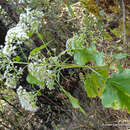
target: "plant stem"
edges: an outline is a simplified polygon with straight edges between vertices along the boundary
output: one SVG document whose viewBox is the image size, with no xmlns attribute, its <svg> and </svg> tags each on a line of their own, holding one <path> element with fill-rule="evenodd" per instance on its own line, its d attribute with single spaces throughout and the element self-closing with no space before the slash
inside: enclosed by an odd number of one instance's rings
<svg viewBox="0 0 130 130">
<path fill-rule="evenodd" d="M 42 63 L 40 64 L 35 65 L 38 66 L 44 66 L 53 67 L 57 67 L 70 68 L 86 68 L 90 69 L 90 68 L 94 69 L 98 69 L 107 68 L 108 66 L 109 65 L 99 66 L 92 66 L 84 65 L 70 64 L 52 64 L 46 63 Z M 23 64 L 27 65 L 30 63 L 24 62 L 16 62 L 16 61 L 12 63 L 17 64 Z"/>
</svg>

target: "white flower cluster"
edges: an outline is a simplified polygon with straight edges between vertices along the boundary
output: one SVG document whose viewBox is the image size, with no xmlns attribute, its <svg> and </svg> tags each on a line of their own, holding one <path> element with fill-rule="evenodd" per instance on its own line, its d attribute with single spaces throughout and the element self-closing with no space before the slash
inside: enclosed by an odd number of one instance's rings
<svg viewBox="0 0 130 130">
<path fill-rule="evenodd" d="M 11 74 L 9 76 L 8 74 L 8 79 L 6 75 L 6 80 L 5 84 L 7 87 L 8 88 L 16 88 L 16 85 L 17 81 L 15 76 Z"/>
<path fill-rule="evenodd" d="M 4 70 L 4 74 L 2 74 L 1 78 L 2 82 L 3 80 L 5 81 L 4 84 L 5 84 L 7 88 L 16 88 L 17 82 L 23 73 L 23 69 L 19 67 L 19 68 L 16 66 L 14 66 L 13 61 L 7 56 L 3 54 L 3 48 L 1 45 L 0 50 L 0 73 L 2 69 L 3 72 Z"/>
<path fill-rule="evenodd" d="M 7 87 L 8 88 L 16 88 L 18 80 L 19 80 L 21 75 L 22 75 L 23 71 L 21 68 L 21 70 L 17 68 L 14 67 L 13 61 L 11 58 L 11 56 L 15 56 L 17 55 L 16 50 L 21 44 L 26 44 L 24 45 L 28 46 L 27 43 L 32 44 L 32 40 L 29 37 L 30 35 L 38 32 L 42 24 L 44 14 L 40 11 L 36 9 L 34 10 L 29 9 L 31 8 L 27 8 L 25 13 L 22 13 L 20 16 L 18 24 L 14 27 L 8 30 L 5 40 L 5 45 L 2 50 L 2 52 L 7 59 L 9 59 L 8 62 L 5 63 L 5 65 L 10 64 L 3 69 L 5 71 L 3 77 L 4 80 L 5 78 L 5 84 Z M 56 74 L 56 71 L 52 71 L 54 70 L 50 67 L 47 67 L 47 65 L 43 65 L 44 63 L 46 64 L 51 63 L 50 62 L 49 59 L 46 63 L 46 59 L 44 57 L 42 58 L 38 56 L 35 56 L 31 59 L 30 60 L 28 56 L 29 61 L 33 61 L 28 65 L 28 72 L 38 80 L 44 82 L 44 83 L 50 90 L 53 89 L 54 89 L 54 82 Z M 17 90 L 18 97 L 21 105 L 24 109 L 30 111 L 35 112 L 39 109 L 38 108 L 36 105 L 37 98 L 33 92 L 28 92 L 20 86 Z M 54 58 L 50 59 L 52 63 L 56 63 L 57 62 L 57 58 L 56 57 L 52 57 Z M 44 86 L 40 85 L 39 86 L 39 87 L 44 88 Z M 31 2 L 31 1 L 32 0 L 28 1 Z M 21 1 L 22 2 L 25 0 Z M 1 55 L 0 57 L 1 59 Z"/>
<path fill-rule="evenodd" d="M 31 7 L 33 5 L 37 6 L 38 8 L 39 4 L 40 4 L 44 2 L 45 3 L 49 0 L 19 0 L 19 4 L 21 4 Z"/>
<path fill-rule="evenodd" d="M 7 13 L 2 7 L 0 4 L 0 14 L 2 15 L 6 15 Z"/>
<path fill-rule="evenodd" d="M 36 98 L 35 94 L 31 92 L 27 92 L 26 90 L 21 87 L 23 86 L 20 86 L 17 90 L 18 97 L 21 105 L 23 109 L 24 107 L 24 109 L 32 112 L 36 112 L 38 109 L 38 107 L 36 105 L 37 98 Z"/>
<path fill-rule="evenodd" d="M 8 88 L 16 88 L 17 82 L 21 76 L 23 72 L 23 70 L 21 67 L 19 70 L 18 69 L 16 73 L 14 70 L 14 73 L 9 73 L 11 72 L 7 69 L 12 67 L 9 67 L 11 66 L 7 67 L 4 73 L 3 79 L 6 79 L 5 84 L 7 87 Z"/>
<path fill-rule="evenodd" d="M 32 3 L 33 0 L 19 0 L 19 4 L 23 4 L 27 2 L 30 3 Z"/>
<path fill-rule="evenodd" d="M 56 75 L 56 71 L 54 69 L 53 70 L 51 66 L 49 67 L 48 68 L 48 64 L 56 64 L 60 63 L 58 61 L 58 57 L 49 57 L 49 60 L 48 58 L 46 62 L 46 59 L 42 54 L 41 52 L 38 52 L 32 55 L 30 55 L 28 59 L 34 62 L 30 62 L 28 66 L 28 72 L 37 79 L 37 80 L 42 82 L 43 84 L 38 86 L 42 89 L 44 89 L 45 86 L 49 89 L 51 90 L 54 89 L 54 84 L 56 83 L 54 83 Z"/>
<path fill-rule="evenodd" d="M 5 45 L 3 51 L 4 54 L 8 56 L 11 56 L 11 54 L 16 55 L 15 50 L 17 48 L 16 46 L 23 43 L 27 43 L 24 41 L 29 41 L 29 37 L 28 34 L 29 32 L 33 32 L 33 33 L 37 31 L 38 31 L 38 30 L 41 25 L 42 21 L 41 19 L 43 18 L 44 14 L 41 12 L 37 10 L 35 10 L 29 11 L 31 10 L 27 8 L 26 11 L 27 12 L 20 15 L 20 20 L 18 24 L 17 23 L 16 27 L 10 29 L 7 33 L 5 40 Z M 16 43 L 16 45 L 11 44 L 13 43 Z"/>
<path fill-rule="evenodd" d="M 23 28 L 27 27 L 28 29 L 28 33 L 29 31 L 33 32 L 37 32 L 41 26 L 42 24 L 42 20 L 44 15 L 43 12 L 40 11 L 36 9 L 36 10 L 29 11 L 32 9 L 28 8 L 27 7 L 26 11 L 27 12 L 20 15 L 20 19 L 19 23 Z"/>
<path fill-rule="evenodd" d="M 13 43 L 17 42 L 17 44 L 19 44 L 24 43 L 22 42 L 29 39 L 29 37 L 27 35 L 26 30 L 23 28 L 18 24 L 16 27 L 10 29 L 7 33 L 5 40 L 5 45 L 3 51 L 4 54 L 8 56 L 11 56 L 11 54 L 17 55 L 15 53 L 16 46 L 11 43 Z"/>
<path fill-rule="evenodd" d="M 47 70 L 49 69 L 46 67 L 47 66 L 41 63 L 40 64 L 36 62 L 33 63 L 30 63 L 28 66 L 28 70 L 30 74 L 36 78 L 37 80 L 41 81 L 46 84 L 47 88 L 51 89 L 49 90 L 54 89 L 54 83 L 55 71 L 51 70 Z M 39 85 L 40 88 L 43 88 L 45 86 L 43 85 Z"/>
</svg>

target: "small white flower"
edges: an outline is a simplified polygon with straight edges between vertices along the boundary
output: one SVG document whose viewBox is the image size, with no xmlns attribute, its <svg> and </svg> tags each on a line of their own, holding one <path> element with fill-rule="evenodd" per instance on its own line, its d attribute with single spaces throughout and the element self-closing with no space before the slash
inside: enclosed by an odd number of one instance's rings
<svg viewBox="0 0 130 130">
<path fill-rule="evenodd" d="M 39 64 L 35 62 L 36 63 L 30 63 L 28 66 L 28 70 L 32 76 L 33 76 L 37 78 L 37 80 L 45 82 L 43 81 L 45 80 L 47 76 L 46 71 L 46 67 Z"/>
<path fill-rule="evenodd" d="M 3 49 L 3 54 L 8 55 L 6 56 L 11 56 L 11 54 L 15 55 L 16 53 L 15 52 L 16 46 L 12 46 L 12 44 L 6 44 Z"/>
<path fill-rule="evenodd" d="M 7 77 L 5 84 L 7 87 L 8 88 L 16 88 L 16 84 L 17 82 L 15 78 L 13 77 L 9 77 L 8 79 Z"/>
<path fill-rule="evenodd" d="M 17 79 L 16 76 L 8 72 L 8 70 L 7 70 L 4 72 L 3 79 L 6 79 L 5 86 L 6 84 L 7 88 L 16 88 Z"/>
<path fill-rule="evenodd" d="M 12 52 L 11 51 L 9 45 L 5 45 L 5 47 L 3 49 L 3 54 L 4 54 L 8 56 L 10 56 Z"/>
<path fill-rule="evenodd" d="M 29 39 L 29 37 L 28 37 L 25 29 L 24 29 L 18 24 L 16 27 L 12 28 L 8 31 L 5 39 L 6 43 L 4 44 L 9 44 L 10 43 L 18 41 L 16 40 L 24 41 Z"/>
<path fill-rule="evenodd" d="M 24 107 L 24 109 L 32 112 L 36 112 L 38 109 L 38 107 L 36 105 L 37 98 L 36 97 L 32 92 L 28 92 L 24 89 L 23 89 L 21 85 L 17 90 L 18 97 L 21 105 L 23 109 Z"/>
<path fill-rule="evenodd" d="M 42 22 L 41 19 L 42 19 L 44 15 L 41 11 L 35 10 L 30 11 L 30 8 L 27 8 L 26 11 L 26 13 L 22 13 L 20 16 L 20 20 L 18 24 L 14 27 L 8 30 L 7 34 L 5 38 L 5 46 L 3 52 L 5 55 L 10 56 L 11 56 L 11 54 L 15 55 L 15 51 L 13 50 L 17 49 L 12 45 L 12 43 L 16 43 L 16 47 L 19 44 L 26 43 L 26 41 L 30 41 L 28 34 L 30 31 L 33 32 L 33 33 L 38 31 L 41 26 Z"/>
<path fill-rule="evenodd" d="M 33 76 L 38 80 L 41 81 L 46 84 L 46 85 L 50 90 L 55 88 L 53 87 L 54 85 L 55 71 L 51 70 L 47 70 L 49 69 L 47 67 L 36 62 L 35 63 L 31 63 L 28 65 L 28 69 L 29 73 Z M 43 84 L 42 86 L 40 85 L 38 86 L 41 88 L 45 87 L 44 86 Z"/>
<path fill-rule="evenodd" d="M 41 19 L 42 19 L 44 15 L 41 11 L 35 10 L 29 11 L 32 9 L 28 8 L 27 7 L 26 11 L 27 12 L 20 15 L 20 19 L 19 24 L 21 24 L 25 23 L 26 25 L 26 27 L 27 25 L 29 29 L 33 31 L 34 29 L 34 31 L 38 31 L 38 30 L 42 23 Z"/>
<path fill-rule="evenodd" d="M 26 1 L 24 0 L 19 0 L 19 4 L 24 3 Z"/>
<path fill-rule="evenodd" d="M 22 75 L 23 73 L 23 68 L 20 67 L 18 71 L 18 75 Z"/>
<path fill-rule="evenodd" d="M 54 89 L 54 80 L 52 79 L 48 79 L 46 82 L 46 84 L 47 88 L 51 90 Z"/>
</svg>

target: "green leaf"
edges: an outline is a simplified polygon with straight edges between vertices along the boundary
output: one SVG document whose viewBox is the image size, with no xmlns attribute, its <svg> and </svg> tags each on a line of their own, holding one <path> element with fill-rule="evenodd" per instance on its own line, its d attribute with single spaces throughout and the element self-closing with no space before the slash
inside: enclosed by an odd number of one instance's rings
<svg viewBox="0 0 130 130">
<path fill-rule="evenodd" d="M 94 56 L 96 52 L 96 48 L 95 50 L 94 46 L 93 46 L 89 48 L 85 48 L 85 47 L 81 49 L 75 49 L 74 57 L 74 61 L 78 64 L 80 65 L 84 65 L 88 62 L 90 61 L 94 61 L 95 60 Z"/>
<path fill-rule="evenodd" d="M 37 91 L 37 96 L 42 96 L 42 93 L 39 91 Z"/>
<path fill-rule="evenodd" d="M 101 97 L 103 105 L 106 107 L 111 107 L 115 109 L 120 109 L 124 110 L 125 108 L 130 114 L 130 69 L 126 69 L 122 71 L 115 74 L 110 78 L 107 81 L 106 87 L 104 91 L 104 92 Z"/>
<path fill-rule="evenodd" d="M 102 28 L 101 21 L 99 18 L 97 21 L 97 26 L 102 33 Z"/>
<path fill-rule="evenodd" d="M 3 96 L 4 99 L 8 101 L 10 98 L 9 96 Z"/>
<path fill-rule="evenodd" d="M 43 35 L 42 34 L 37 32 L 38 37 L 42 40 L 43 40 Z"/>
<path fill-rule="evenodd" d="M 97 65 L 99 66 L 103 66 L 103 53 L 101 51 L 99 54 L 98 52 L 95 56 L 95 60 Z"/>
<path fill-rule="evenodd" d="M 19 62 L 21 59 L 19 56 L 17 56 L 13 58 L 13 61 L 15 61 Z"/>
<path fill-rule="evenodd" d="M 127 57 L 127 54 L 125 53 L 121 53 L 116 55 L 115 54 L 114 59 L 123 59 Z"/>
<path fill-rule="evenodd" d="M 121 38 L 121 35 L 120 30 L 121 32 L 120 28 L 116 28 L 112 30 L 111 28 L 111 32 L 118 38 Z"/>
<path fill-rule="evenodd" d="M 30 31 L 27 35 L 30 37 L 34 34 L 33 31 Z"/>
<path fill-rule="evenodd" d="M 73 10 L 70 4 L 67 3 L 66 6 L 68 9 L 68 10 L 72 17 L 76 16 L 75 15 Z"/>
<path fill-rule="evenodd" d="M 122 91 L 128 94 L 129 96 L 130 94 L 130 69 L 126 69 L 124 70 L 119 72 L 113 75 L 111 79 L 113 83 L 114 82 L 116 85 L 117 83 L 117 87 Z"/>
<path fill-rule="evenodd" d="M 105 31 L 104 32 L 103 30 L 102 35 L 104 38 L 104 39 L 108 40 L 112 40 L 113 39 L 111 35 Z"/>
<path fill-rule="evenodd" d="M 30 53 L 30 55 L 34 54 L 45 48 L 48 44 L 49 43 L 45 44 L 44 44 L 37 48 L 33 49 Z"/>
<path fill-rule="evenodd" d="M 27 82 L 31 84 L 41 85 L 44 86 L 44 82 L 37 80 L 36 77 L 33 76 L 29 73 L 26 78 Z"/>
<path fill-rule="evenodd" d="M 73 108 L 80 109 L 81 112 L 85 115 L 86 115 L 86 113 L 83 109 L 79 104 L 79 103 L 78 99 L 77 99 L 72 96 L 71 95 L 71 94 L 64 89 L 62 88 L 63 91 L 69 99 L 72 104 Z"/>
<path fill-rule="evenodd" d="M 77 50 L 74 54 L 74 60 L 77 64 L 82 65 L 84 65 L 88 62 L 86 49 L 84 47 L 83 49 Z"/>
<path fill-rule="evenodd" d="M 103 64 L 103 53 L 101 52 L 102 53 L 97 52 L 95 45 L 90 46 L 92 47 L 86 48 L 84 47 L 80 49 L 75 49 L 74 57 L 74 61 L 77 63 L 75 64 L 84 65 L 90 61 L 94 61 L 98 64 L 96 65 L 102 66 Z"/>
<path fill-rule="evenodd" d="M 105 86 L 105 78 L 109 77 L 108 76 L 108 71 L 106 70 L 97 70 L 96 72 L 98 73 L 93 72 L 90 74 L 86 74 L 85 86 L 85 90 L 86 90 L 88 96 L 91 97 L 96 97 L 96 96 L 100 97 L 104 90 Z M 99 74 L 102 76 L 97 75 Z"/>
<path fill-rule="evenodd" d="M 88 17 L 85 16 L 83 19 L 83 22 L 86 26 L 87 28 L 89 25 L 89 21 Z"/>
<path fill-rule="evenodd" d="M 102 24 L 102 20 L 100 19 L 98 19 L 97 22 L 97 26 L 100 31 L 101 35 L 106 39 L 108 40 L 112 40 L 112 38 L 107 32 L 103 30 Z"/>
</svg>

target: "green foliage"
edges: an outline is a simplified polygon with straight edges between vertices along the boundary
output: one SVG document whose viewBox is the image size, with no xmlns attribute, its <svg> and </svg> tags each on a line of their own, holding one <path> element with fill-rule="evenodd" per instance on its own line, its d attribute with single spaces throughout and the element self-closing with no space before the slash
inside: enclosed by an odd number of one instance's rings
<svg viewBox="0 0 130 130">
<path fill-rule="evenodd" d="M 76 16 L 75 15 L 73 10 L 70 4 L 67 3 L 66 6 L 67 7 L 69 12 L 72 17 Z"/>
<path fill-rule="evenodd" d="M 90 74 L 86 74 L 85 87 L 87 93 L 89 97 L 97 97 L 95 96 L 101 97 L 104 107 L 111 107 L 115 109 L 120 109 L 124 110 L 125 108 L 129 113 L 130 111 L 130 69 L 124 69 L 114 74 L 113 75 L 111 78 L 108 78 L 108 71 L 106 70 L 99 70 Z M 98 75 L 99 74 L 101 75 Z"/>
<path fill-rule="evenodd" d="M 100 31 L 101 35 L 105 38 L 104 39 L 110 40 L 114 39 L 103 29 L 102 23 L 103 24 L 101 19 L 98 19 L 97 22 L 97 26 Z"/>
<path fill-rule="evenodd" d="M 75 50 L 74 58 L 75 62 L 80 65 L 85 65 L 88 61 L 87 56 L 87 52 L 85 48 L 81 49 L 80 49 L 76 51 Z"/>
<path fill-rule="evenodd" d="M 88 96 L 93 98 L 96 97 L 100 97 L 102 100 L 104 106 L 106 107 L 110 107 L 118 109 L 121 109 L 126 108 L 128 111 L 129 113 L 129 87 L 128 87 L 130 83 L 129 84 L 129 79 L 130 75 L 128 74 L 127 78 L 124 78 L 124 74 L 123 76 L 122 73 L 118 73 L 112 76 L 112 78 L 108 78 L 109 76 L 109 71 L 111 68 L 111 62 L 112 64 L 115 60 L 117 61 L 121 59 L 124 59 L 129 55 L 125 53 L 120 53 L 113 56 L 112 59 L 113 59 L 112 62 L 111 61 L 105 65 L 104 60 L 103 58 L 104 56 L 103 52 L 98 52 L 95 45 L 93 43 L 97 41 L 98 37 L 93 37 L 93 33 L 91 33 L 91 29 L 93 28 L 94 22 L 90 21 L 93 19 L 91 16 L 89 20 L 88 17 L 84 17 L 83 22 L 87 31 L 83 31 L 82 33 L 78 35 L 74 35 L 74 37 L 69 39 L 66 44 L 68 50 L 68 54 L 69 54 L 74 57 L 74 59 L 75 63 L 79 65 L 84 66 L 89 62 L 95 64 L 100 67 L 102 67 L 102 69 L 94 69 L 90 67 L 91 73 L 86 73 L 86 78 L 84 82 L 84 86 L 87 94 Z M 108 40 L 112 40 L 112 38 L 109 34 L 108 35 L 104 29 L 103 30 L 102 24 L 100 19 L 99 18 L 96 22 L 97 24 L 97 28 L 98 28 L 100 32 L 102 37 Z M 90 46 L 85 40 L 85 34 L 86 32 L 91 40 Z M 117 64 L 117 68 L 122 71 L 126 71 L 121 66 L 120 64 Z M 122 86 L 123 87 L 118 87 L 118 89 L 114 88 L 114 86 Z M 126 101 L 125 100 L 123 104 L 123 96 Z M 107 68 L 104 68 L 104 64 L 106 67 Z M 118 63 L 120 62 L 115 62 Z M 110 100 L 108 99 L 111 98 Z M 114 81 L 114 85 L 113 84 Z M 116 81 L 116 85 L 115 84 Z"/>
<path fill-rule="evenodd" d="M 75 98 L 72 96 L 71 95 L 71 94 L 64 89 L 62 88 L 63 91 L 69 99 L 72 104 L 73 108 L 78 109 L 85 115 L 86 115 L 86 113 L 83 109 L 79 104 L 79 100 Z"/>
<path fill-rule="evenodd" d="M 19 62 L 21 59 L 19 56 L 17 56 L 13 58 L 13 61 L 15 61 Z"/>
<path fill-rule="evenodd" d="M 102 53 L 97 52 L 96 48 L 93 44 L 92 46 L 88 48 L 84 47 L 81 49 L 75 49 L 74 58 L 75 62 L 80 65 L 84 65 L 89 62 L 91 61 L 95 61 L 97 65 L 98 65 L 102 66 L 103 64 L 103 57 Z"/>
<path fill-rule="evenodd" d="M 105 78 L 109 77 L 108 76 L 108 71 L 106 70 L 97 70 L 96 72 L 98 73 L 93 72 L 90 74 L 86 74 L 85 86 L 85 90 L 86 90 L 88 96 L 91 97 L 96 97 L 96 96 L 100 97 L 104 90 L 106 83 L 105 82 Z"/>
<path fill-rule="evenodd" d="M 30 53 L 30 55 L 32 55 L 39 52 L 41 50 L 45 48 L 47 48 L 45 47 L 49 44 L 47 43 L 48 44 L 44 44 L 37 48 L 33 49 Z"/>
<path fill-rule="evenodd" d="M 129 104 L 130 96 L 130 92 L 129 88 L 130 82 L 129 76 L 130 78 L 129 70 L 124 70 L 120 65 L 120 68 L 118 64 L 119 69 L 124 72 L 119 72 L 115 74 L 110 78 L 108 78 L 109 69 L 109 65 L 108 63 L 108 67 L 104 69 L 92 69 L 93 72 L 89 73 L 86 73 L 86 78 L 84 82 L 84 86 L 87 94 L 89 97 L 100 97 L 102 100 L 103 105 L 106 107 L 111 107 L 117 109 L 122 109 L 126 108 L 129 113 L 129 109 L 130 103 Z M 82 66 L 87 64 L 88 62 L 92 62 L 97 64 L 97 66 L 104 66 L 103 52 L 99 52 L 96 50 L 96 46 L 93 44 L 92 44 L 88 47 L 84 46 L 86 45 L 86 43 L 84 39 L 84 34 L 80 35 L 79 34 L 79 38 L 77 35 L 70 39 L 70 41 L 66 43 L 68 44 L 69 42 L 68 50 L 74 50 L 71 53 L 72 56 L 73 54 L 75 63 Z M 100 19 L 97 23 L 97 25 L 103 37 L 110 40 L 111 39 L 107 33 L 103 30 Z M 128 55 L 125 53 L 120 53 L 113 56 L 113 60 L 118 60 L 126 58 Z M 89 28 L 89 24 L 92 23 L 85 17 L 84 17 L 83 21 L 87 28 Z M 124 101 L 123 102 L 123 97 L 126 100 Z M 91 40 L 94 41 L 94 38 Z M 126 73 L 126 75 L 123 74 Z"/>
<path fill-rule="evenodd" d="M 110 78 L 108 78 L 106 83 L 106 87 L 103 94 L 101 98 L 102 100 L 103 105 L 106 107 L 111 107 L 116 109 L 120 109 L 124 110 L 125 108 L 129 113 L 130 111 L 130 69 L 126 69 L 122 71 L 115 74 Z"/>
<path fill-rule="evenodd" d="M 120 53 L 116 55 L 112 58 L 119 60 L 119 59 L 123 59 L 127 57 L 127 54 L 125 53 Z"/>
<path fill-rule="evenodd" d="M 74 60 L 76 64 L 80 65 L 84 65 L 89 62 L 92 61 L 96 62 L 97 65 L 102 66 L 103 64 L 103 54 L 102 52 L 98 52 L 96 49 L 96 47 L 93 43 L 90 47 L 86 47 L 85 45 L 86 43 L 84 37 L 84 36 L 82 33 L 78 38 L 78 35 L 76 35 L 72 38 L 69 39 L 66 43 L 66 47 L 68 50 L 69 51 L 68 54 L 73 55 L 74 55 Z"/>
<path fill-rule="evenodd" d="M 62 47 L 62 43 L 58 41 L 65 41 L 69 36 L 72 36 L 72 34 L 67 34 L 67 38 L 64 35 L 65 39 L 62 39 L 59 34 L 60 30 L 58 33 L 56 31 L 57 25 L 53 26 L 53 23 L 49 19 L 53 20 L 58 23 L 66 23 L 70 26 L 68 23 L 72 20 L 70 19 L 63 19 L 62 22 L 60 18 L 63 14 L 59 17 L 59 10 L 55 13 L 52 8 L 49 0 L 32 0 L 32 3 L 28 3 L 27 14 L 30 14 L 32 9 L 33 10 L 38 7 L 39 9 L 35 12 L 34 10 L 34 14 L 30 15 L 30 19 L 25 19 L 26 22 L 22 25 L 27 24 L 27 28 L 23 27 L 23 31 L 28 30 L 23 36 L 26 34 L 28 38 L 23 41 L 20 41 L 20 44 L 28 43 L 30 48 L 31 44 L 37 44 L 37 40 L 39 45 L 42 42 L 43 45 L 37 48 L 32 47 L 30 51 L 30 55 L 27 57 L 22 50 L 22 56 L 17 55 L 13 55 L 16 47 L 16 51 L 23 48 L 17 48 L 18 46 L 14 46 L 14 52 L 12 50 L 10 57 L 4 55 L 2 49 L 0 49 L 0 59 L 3 59 L 0 63 L 2 70 L 7 72 L 0 76 L 0 80 L 6 80 L 7 83 L 5 85 L 10 87 L 12 85 L 14 89 L 17 85 L 18 79 L 19 81 L 22 76 L 24 68 L 23 66 L 23 70 L 19 72 L 17 66 L 15 69 L 15 63 L 20 64 L 25 64 L 28 70 L 28 74 L 26 78 L 26 81 L 33 86 L 37 85 L 41 88 L 37 92 L 36 96 L 43 96 L 40 90 L 46 87 L 51 90 L 54 89 L 57 84 L 60 84 L 60 71 L 63 70 L 64 72 L 64 68 L 74 68 L 72 69 L 80 68 L 84 68 L 79 75 L 80 79 L 84 82 L 84 87 L 88 97 L 93 98 L 97 97 L 101 98 L 104 107 L 111 107 L 111 108 L 124 110 L 125 109 L 130 112 L 130 69 L 125 69 L 118 63 L 117 67 L 120 71 L 114 74 L 109 75 L 110 70 L 111 62 L 107 61 L 109 63 L 105 64 L 105 60 L 110 57 L 100 51 L 99 53 L 99 44 L 100 39 L 112 40 L 112 37 L 103 29 L 103 25 L 102 20 L 100 16 L 103 16 L 104 11 L 99 9 L 97 5 L 94 0 L 81 0 L 83 5 L 89 12 L 95 15 L 88 15 L 84 16 L 80 30 L 76 32 L 73 32 L 73 37 L 67 40 L 66 45 L 66 50 L 64 50 L 57 56 L 58 53 L 53 51 L 52 46 L 48 46 L 49 43 L 47 37 L 49 33 L 49 36 L 50 41 L 53 41 L 50 35 L 57 34 L 54 38 L 57 38 L 58 43 L 56 46 L 60 44 Z M 85 116 L 86 114 L 85 112 L 79 103 L 79 100 L 75 98 L 67 91 L 61 87 L 59 88 L 65 93 L 72 105 L 75 109 L 79 109 Z M 73 22 L 73 20 L 78 19 L 76 12 L 75 13 L 72 5 L 66 2 L 65 4 L 71 17 Z M 123 52 L 115 55 L 111 58 L 112 62 L 124 59 L 129 55 Z M 66 63 L 70 57 L 68 57 L 63 61 L 61 58 L 66 52 L 74 58 L 74 64 L 70 64 Z M 121 29 L 116 29 L 111 32 L 119 37 L 120 36 L 119 31 Z M 18 38 L 14 40 L 14 43 L 20 40 L 22 35 L 18 35 Z M 43 26 L 49 28 L 51 25 L 51 29 L 47 32 L 47 30 L 43 28 Z M 39 52 L 43 49 L 46 49 L 46 54 Z M 45 18 L 46 22 L 44 20 L 44 14 L 40 17 L 44 10 L 45 14 Z M 73 23 L 72 25 L 74 30 L 77 29 Z M 75 71 L 69 73 L 71 77 Z M 63 32 L 68 32 L 62 27 Z M 64 3 L 63 0 L 58 0 L 62 3 Z M 5 99 L 8 99 L 8 96 L 5 96 Z M 25 57 L 26 61 L 21 58 Z M 13 45 L 11 41 L 9 45 Z M 56 84 L 57 78 L 59 82 Z M 38 12 L 39 16 L 35 13 Z M 55 5 L 53 1 L 53 7 Z M 57 22 L 56 18 L 59 18 Z M 46 35 L 44 36 L 43 31 Z M 7 77 L 4 79 L 3 76 Z M 43 43 L 48 42 L 47 44 Z M 37 35 L 35 38 L 35 34 Z M 11 56 L 15 56 L 12 58 Z M 106 59 L 104 58 L 106 55 Z M 94 17 L 97 16 L 98 18 Z"/>
<path fill-rule="evenodd" d="M 28 74 L 26 78 L 27 82 L 33 85 L 35 84 L 36 85 L 42 85 L 43 87 L 44 83 L 44 82 L 37 80 L 38 79 L 30 74 Z"/>
<path fill-rule="evenodd" d="M 95 55 L 95 60 L 97 65 L 99 66 L 103 66 L 104 65 L 103 62 L 103 52 L 97 52 Z"/>
</svg>

